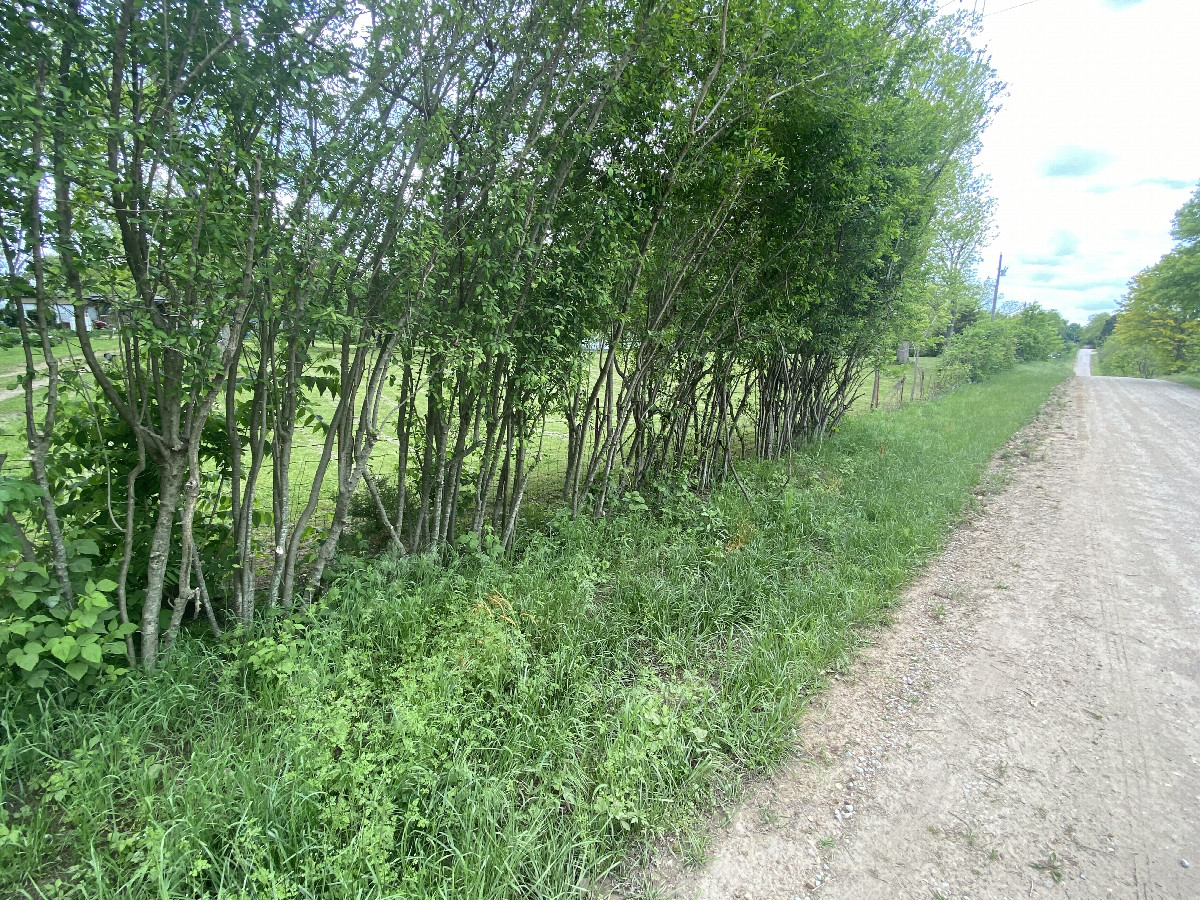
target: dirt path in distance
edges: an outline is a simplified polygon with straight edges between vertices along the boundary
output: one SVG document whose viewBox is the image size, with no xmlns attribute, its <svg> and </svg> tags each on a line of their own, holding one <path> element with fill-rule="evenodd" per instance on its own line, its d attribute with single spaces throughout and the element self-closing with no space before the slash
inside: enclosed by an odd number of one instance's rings
<svg viewBox="0 0 1200 900">
<path fill-rule="evenodd" d="M 904 898 L 1200 898 L 1200 391 L 1167 382 L 1091 377 L 1087 353 L 1077 360 L 1077 376 L 1058 390 L 1036 423 L 1014 438 L 996 463 L 1009 482 L 974 513 L 909 592 L 892 628 L 876 630 L 852 667 L 804 714 L 796 755 L 775 778 L 756 787 L 713 837 L 706 867 L 686 870 L 666 853 L 644 875 L 660 896 L 732 900 Z"/>
<path fill-rule="evenodd" d="M 15 388 L 17 389 L 0 390 L 0 402 L 19 396 L 24 395 L 24 388 Z M 42 379 L 34 382 L 34 388 L 39 389 L 48 386 L 48 379 Z"/>
</svg>

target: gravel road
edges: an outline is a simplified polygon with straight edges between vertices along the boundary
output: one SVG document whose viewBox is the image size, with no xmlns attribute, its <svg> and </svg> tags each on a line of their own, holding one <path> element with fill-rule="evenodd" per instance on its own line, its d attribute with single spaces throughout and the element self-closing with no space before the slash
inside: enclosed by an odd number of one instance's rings
<svg viewBox="0 0 1200 900">
<path fill-rule="evenodd" d="M 980 490 L 978 507 L 911 590 L 892 627 L 872 632 L 849 673 L 837 679 L 805 715 L 795 756 L 776 777 L 752 788 L 725 824 L 712 832 L 706 867 L 686 870 L 666 851 L 642 875 L 663 896 L 756 900 L 772 898 L 1200 898 L 1200 391 L 1163 381 L 1090 377 L 1089 351 L 1082 351 L 1073 378 L 1057 391 L 1037 422 L 1010 441 Z"/>
</svg>

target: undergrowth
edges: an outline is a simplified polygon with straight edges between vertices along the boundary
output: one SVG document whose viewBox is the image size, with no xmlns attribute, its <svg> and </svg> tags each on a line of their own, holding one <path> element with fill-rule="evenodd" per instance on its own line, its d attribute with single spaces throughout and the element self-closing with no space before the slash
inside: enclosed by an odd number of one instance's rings
<svg viewBox="0 0 1200 900">
<path fill-rule="evenodd" d="M 632 499 L 606 522 L 553 518 L 511 559 L 467 552 L 446 565 L 429 557 L 345 561 L 322 605 L 302 618 L 279 620 L 250 640 L 216 646 L 190 636 L 155 678 L 133 676 L 75 703 L 52 697 L 35 710 L 6 707 L 0 774 L 0 893 L 28 897 L 563 897 L 583 894 L 637 843 L 696 822 L 740 775 L 772 769 L 789 745 L 798 712 L 829 671 L 845 664 L 858 625 L 883 620 L 906 580 L 943 542 L 992 453 L 1032 416 L 1068 367 L 1047 363 L 1022 366 L 927 403 L 852 418 L 828 441 L 810 446 L 788 463 L 745 467 L 749 502 L 736 484 L 701 498 L 679 487 Z"/>
</svg>

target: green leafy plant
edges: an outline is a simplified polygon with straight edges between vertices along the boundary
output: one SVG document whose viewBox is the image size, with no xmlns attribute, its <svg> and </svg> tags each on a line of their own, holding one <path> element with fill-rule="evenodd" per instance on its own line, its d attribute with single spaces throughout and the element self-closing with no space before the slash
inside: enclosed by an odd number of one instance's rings
<svg viewBox="0 0 1200 900">
<path fill-rule="evenodd" d="M 27 516 L 39 494 L 38 486 L 6 477 L 0 480 L 0 516 L 12 516 L 12 522 L 0 522 L 0 650 L 6 663 L 7 676 L 28 688 L 41 688 L 54 673 L 61 672 L 77 685 L 84 686 L 111 679 L 125 671 L 126 651 L 125 638 L 133 633 L 135 625 L 120 622 L 113 596 L 118 585 L 109 579 L 94 580 L 89 576 L 100 548 L 88 538 L 67 543 L 69 569 L 75 582 L 74 601 L 66 600 L 56 579 L 41 562 L 30 558 L 17 527 L 14 508 Z"/>
<path fill-rule="evenodd" d="M 1064 876 L 1062 864 L 1055 851 L 1051 851 L 1045 860 L 1036 861 L 1030 864 L 1031 868 L 1042 873 L 1049 875 L 1056 884 L 1061 883 Z"/>
</svg>

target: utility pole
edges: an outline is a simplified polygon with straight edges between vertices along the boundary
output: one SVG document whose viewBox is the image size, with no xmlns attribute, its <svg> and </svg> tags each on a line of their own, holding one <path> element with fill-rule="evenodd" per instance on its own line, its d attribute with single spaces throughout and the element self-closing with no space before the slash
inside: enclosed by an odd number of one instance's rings
<svg viewBox="0 0 1200 900">
<path fill-rule="evenodd" d="M 1008 271 L 1002 265 L 1003 257 L 1002 252 L 1000 255 L 994 287 L 993 301 L 992 303 L 990 320 L 994 322 L 996 314 L 1000 279 Z"/>
</svg>

